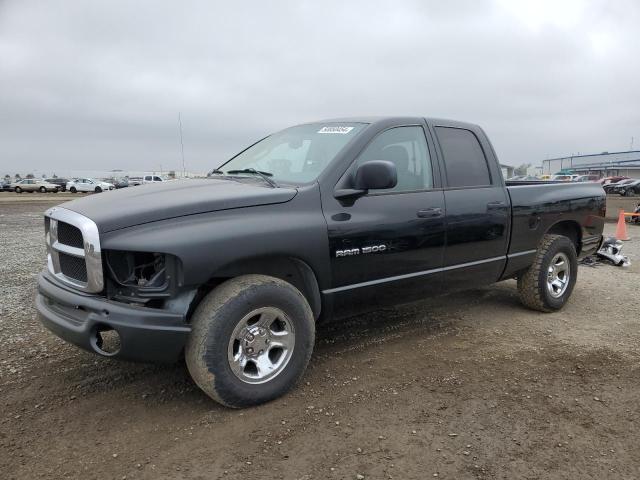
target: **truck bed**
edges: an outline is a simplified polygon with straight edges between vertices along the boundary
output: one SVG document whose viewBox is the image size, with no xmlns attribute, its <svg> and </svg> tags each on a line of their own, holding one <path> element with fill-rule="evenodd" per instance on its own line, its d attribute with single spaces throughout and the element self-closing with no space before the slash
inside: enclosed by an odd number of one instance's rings
<svg viewBox="0 0 640 480">
<path fill-rule="evenodd" d="M 508 253 L 530 252 L 534 253 L 542 236 L 552 226 L 575 239 L 578 253 L 583 255 L 595 250 L 600 239 L 603 227 L 606 204 L 606 196 L 601 185 L 597 183 L 578 183 L 542 181 L 538 182 L 506 182 L 512 210 L 511 235 Z M 527 253 L 517 260 L 510 257 L 509 266 L 506 273 L 510 273 L 531 260 Z"/>
</svg>

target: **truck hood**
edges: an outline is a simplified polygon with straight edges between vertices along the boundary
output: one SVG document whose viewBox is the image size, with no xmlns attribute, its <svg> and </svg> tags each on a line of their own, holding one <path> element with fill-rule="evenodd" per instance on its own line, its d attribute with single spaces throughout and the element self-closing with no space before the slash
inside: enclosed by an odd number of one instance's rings
<svg viewBox="0 0 640 480">
<path fill-rule="evenodd" d="M 242 181 L 215 179 L 202 179 L 200 180 L 177 180 L 137 186 L 92 195 L 65 203 L 60 206 L 90 218 L 96 223 L 100 232 L 107 232 L 136 225 L 188 215 L 238 208 L 288 202 L 297 194 L 296 188 L 273 188 L 256 183 L 252 180 Z"/>
</svg>

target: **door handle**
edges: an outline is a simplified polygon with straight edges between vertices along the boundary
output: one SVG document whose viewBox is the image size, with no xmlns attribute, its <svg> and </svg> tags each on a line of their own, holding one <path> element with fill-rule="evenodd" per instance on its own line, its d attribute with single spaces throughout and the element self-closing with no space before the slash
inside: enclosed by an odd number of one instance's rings
<svg viewBox="0 0 640 480">
<path fill-rule="evenodd" d="M 418 210 L 417 215 L 420 218 L 434 218 L 443 216 L 443 213 L 441 208 L 433 207 L 430 208 Z"/>
<path fill-rule="evenodd" d="M 503 209 L 507 207 L 507 203 L 500 201 L 494 201 L 496 202 L 491 202 L 487 203 L 487 209 L 490 210 L 494 210 Z"/>
</svg>

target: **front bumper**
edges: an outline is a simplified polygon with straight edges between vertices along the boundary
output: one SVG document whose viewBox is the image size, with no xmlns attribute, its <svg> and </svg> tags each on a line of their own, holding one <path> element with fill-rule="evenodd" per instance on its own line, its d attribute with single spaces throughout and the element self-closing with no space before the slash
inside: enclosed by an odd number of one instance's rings
<svg viewBox="0 0 640 480">
<path fill-rule="evenodd" d="M 44 271 L 38 277 L 38 290 L 36 298 L 36 307 L 42 324 L 65 341 L 97 354 L 130 360 L 157 362 L 173 362 L 179 359 L 191 329 L 183 315 L 156 309 L 134 306 L 109 301 L 104 298 L 65 288 L 50 278 Z M 120 348 L 116 353 L 108 354 L 100 349 L 96 342 L 96 336 L 101 329 L 114 329 L 120 337 Z"/>
</svg>

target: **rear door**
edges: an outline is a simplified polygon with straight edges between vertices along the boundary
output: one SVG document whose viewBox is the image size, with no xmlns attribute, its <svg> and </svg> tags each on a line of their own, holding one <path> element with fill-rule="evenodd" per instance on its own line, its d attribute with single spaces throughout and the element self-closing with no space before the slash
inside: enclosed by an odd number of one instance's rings
<svg viewBox="0 0 640 480">
<path fill-rule="evenodd" d="M 446 126 L 435 126 L 435 132 L 443 159 L 445 178 L 445 188 L 444 193 L 447 215 L 446 242 L 444 264 L 444 285 L 446 290 L 461 289 L 494 282 L 498 280 L 505 266 L 509 235 L 510 219 L 509 199 L 491 147 L 481 131 L 475 131 L 465 128 Z"/>
</svg>

